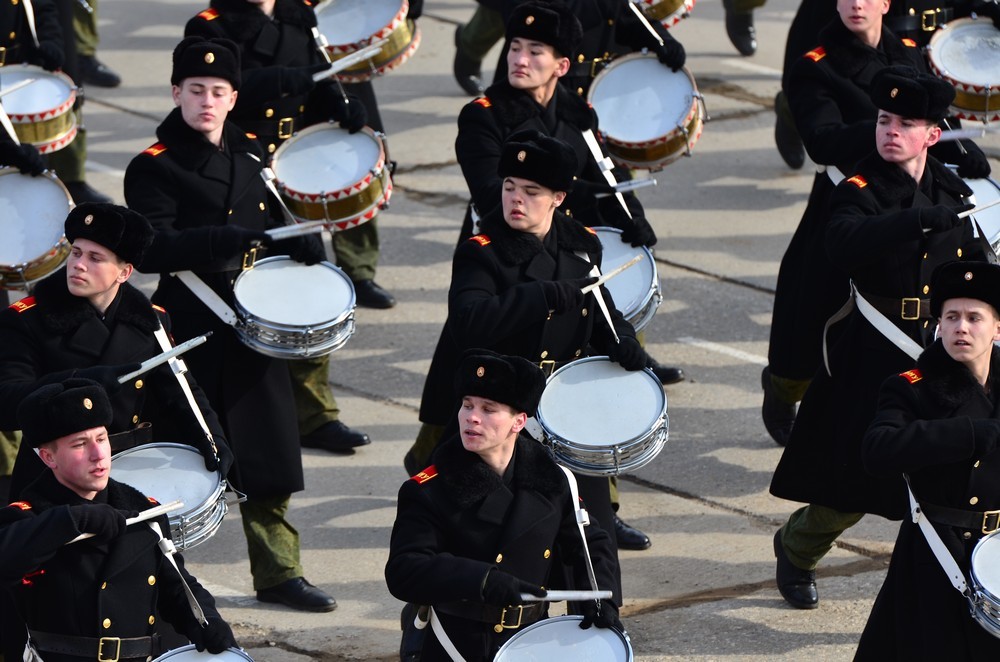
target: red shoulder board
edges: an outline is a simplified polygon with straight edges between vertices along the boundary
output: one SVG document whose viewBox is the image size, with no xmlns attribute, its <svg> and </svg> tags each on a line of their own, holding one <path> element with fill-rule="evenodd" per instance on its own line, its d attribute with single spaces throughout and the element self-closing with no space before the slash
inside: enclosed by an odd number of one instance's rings
<svg viewBox="0 0 1000 662">
<path fill-rule="evenodd" d="M 164 314 L 166 314 L 166 310 L 162 307 L 152 303 L 152 307 L 154 310 Z"/>
<path fill-rule="evenodd" d="M 585 226 L 586 231 L 593 235 L 597 236 L 597 232 L 592 228 L 588 226 Z"/>
<path fill-rule="evenodd" d="M 167 150 L 166 146 L 160 143 L 156 143 L 142 152 L 151 156 L 157 156 Z"/>
<path fill-rule="evenodd" d="M 865 188 L 868 184 L 864 177 L 859 174 L 853 176 L 846 180 L 847 181 L 855 185 L 860 189 Z"/>
<path fill-rule="evenodd" d="M 209 21 L 216 19 L 219 15 L 218 11 L 210 8 L 203 11 L 198 14 L 198 17 L 203 19 Z"/>
<path fill-rule="evenodd" d="M 902 43 L 906 46 L 911 48 L 915 48 L 919 45 L 912 39 L 908 38 L 902 38 Z"/>
<path fill-rule="evenodd" d="M 249 139 L 254 140 L 256 140 L 257 139 L 257 135 L 253 133 L 247 132 L 246 135 Z"/>
<path fill-rule="evenodd" d="M 470 240 L 478 243 L 482 246 L 488 246 L 491 242 L 490 238 L 487 235 L 481 234 L 470 237 Z"/>
<path fill-rule="evenodd" d="M 426 483 L 438 475 L 435 465 L 431 465 L 415 475 L 410 479 L 420 484 Z"/>
<path fill-rule="evenodd" d="M 473 102 L 485 108 L 490 108 L 492 105 L 490 101 L 487 97 L 482 97 L 477 99 Z"/>
<path fill-rule="evenodd" d="M 303 0 L 303 4 L 309 7 L 313 7 L 313 3 L 309 0 Z"/>
<path fill-rule="evenodd" d="M 30 503 L 23 501 L 19 501 L 15 502 L 9 503 L 9 507 L 14 507 L 18 508 L 23 511 L 31 510 L 32 507 Z"/>
<path fill-rule="evenodd" d="M 148 502 L 154 505 L 159 505 L 159 502 L 153 497 L 148 496 L 146 497 L 148 501 Z"/>
<path fill-rule="evenodd" d="M 825 49 L 821 46 L 806 53 L 805 56 L 815 62 L 822 60 L 826 55 Z"/>
<path fill-rule="evenodd" d="M 900 372 L 900 376 L 907 380 L 911 385 L 923 379 L 922 374 L 919 369 L 914 369 L 901 373 Z"/>
<path fill-rule="evenodd" d="M 33 307 L 37 304 L 35 297 L 31 296 L 12 303 L 9 308 L 19 313 L 21 313 Z"/>
</svg>

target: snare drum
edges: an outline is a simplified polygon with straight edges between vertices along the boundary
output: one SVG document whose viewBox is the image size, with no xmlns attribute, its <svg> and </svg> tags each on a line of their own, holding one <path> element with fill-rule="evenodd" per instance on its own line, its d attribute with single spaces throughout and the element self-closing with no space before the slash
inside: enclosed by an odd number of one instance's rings
<svg viewBox="0 0 1000 662">
<path fill-rule="evenodd" d="M 379 52 L 370 59 L 347 68 L 335 75 L 344 82 L 361 82 L 386 73 L 406 62 L 419 47 L 421 37 L 419 29 L 414 21 L 407 18 L 409 4 L 407 0 L 331 0 L 318 5 L 316 11 L 319 29 L 329 43 L 327 51 L 333 61 L 355 52 L 381 40 L 387 40 Z"/>
<path fill-rule="evenodd" d="M 72 110 L 76 100 L 76 86 L 69 77 L 60 72 L 49 72 L 35 65 L 18 64 L 3 67 L 0 71 L 0 91 L 29 79 L 35 79 L 32 83 L 2 97 L 3 106 L 10 118 L 19 141 L 32 144 L 43 154 L 54 152 L 68 145 L 77 134 L 77 119 Z"/>
<path fill-rule="evenodd" d="M 556 371 L 548 380 L 537 409 L 536 418 L 543 431 L 545 444 L 551 446 L 559 463 L 580 474 L 598 476 L 608 476 L 635 471 L 652 461 L 662 449 L 668 437 L 667 401 L 662 386 L 650 370 L 628 371 L 606 357 L 588 357 L 568 364 Z"/>
<path fill-rule="evenodd" d="M 591 627 L 585 630 L 580 628 L 581 616 L 560 616 L 542 620 L 524 628 L 510 639 L 499 649 L 493 662 L 552 662 L 562 660 L 572 660 L 576 662 L 633 662 L 633 650 L 628 636 L 616 629 Z"/>
<path fill-rule="evenodd" d="M 293 215 L 301 221 L 330 220 L 337 230 L 345 230 L 370 220 L 389 203 L 392 187 L 388 170 L 385 166 L 385 152 L 381 139 L 368 127 L 354 134 L 328 123 L 309 127 L 295 134 L 277 149 L 271 164 L 283 200 Z"/>
<path fill-rule="evenodd" d="M 23 289 L 31 282 L 46 276 L 61 266 L 68 256 L 70 248 L 63 234 L 64 222 L 73 205 L 70 195 L 54 173 L 47 172 L 37 177 L 23 175 L 15 168 L 0 168 L 0 219 L 4 220 L 0 234 L 0 289 Z"/>
<path fill-rule="evenodd" d="M 663 26 L 668 29 L 690 15 L 695 4 L 695 0 L 641 0 L 641 6 L 646 16 L 652 19 L 660 21 Z"/>
<path fill-rule="evenodd" d="M 226 483 L 220 471 L 207 471 L 203 456 L 192 446 L 174 443 L 152 443 L 125 450 L 112 457 L 111 475 L 115 480 L 129 485 L 162 503 L 180 500 L 184 503 L 184 510 L 167 514 L 170 527 L 170 535 L 176 547 L 181 550 L 192 548 L 206 541 L 217 532 L 229 508 L 224 495 Z"/>
<path fill-rule="evenodd" d="M 622 165 L 634 168 L 658 169 L 689 153 L 701 135 L 705 115 L 704 104 L 689 70 L 685 67 L 674 73 L 650 54 L 633 53 L 614 60 L 594 78 L 587 97 L 600 119 L 600 129 L 606 140 L 611 158 Z"/>
<path fill-rule="evenodd" d="M 957 117 L 987 122 L 1000 120 L 1000 33 L 989 18 L 963 18 L 951 21 L 936 31 L 930 41 L 927 49 L 930 66 L 935 73 L 955 87 L 956 96 L 951 109 Z"/>
<path fill-rule="evenodd" d="M 972 616 L 982 627 L 995 636 L 1000 637 L 1000 536 L 996 533 L 992 533 L 979 540 L 973 551 L 971 559 L 971 579 L 973 594 L 973 603 Z"/>
<path fill-rule="evenodd" d="M 1000 205 L 974 213 L 974 217 L 994 251 L 1000 250 Z M 1000 199 L 1000 184 L 993 180 L 988 179 L 964 179 L 965 183 L 972 189 L 973 195 L 968 201 L 978 205 L 988 204 Z"/>
<path fill-rule="evenodd" d="M 253 662 L 252 658 L 244 651 L 236 648 L 231 648 L 219 654 L 211 654 L 207 651 L 198 652 L 194 643 L 171 650 L 152 661 L 155 662 Z"/>
<path fill-rule="evenodd" d="M 644 328 L 652 319 L 663 298 L 660 292 L 657 268 L 651 251 L 644 246 L 634 247 L 621 240 L 622 231 L 614 228 L 604 227 L 592 227 L 601 242 L 603 249 L 601 265 L 601 272 L 606 274 L 626 263 L 638 255 L 642 256 L 642 260 L 607 281 L 605 285 L 611 294 L 616 306 L 637 332 Z"/>
<path fill-rule="evenodd" d="M 260 353 L 280 359 L 304 359 L 328 354 L 344 346 L 355 330 L 354 314 L 356 301 L 353 285 L 341 269 L 327 262 L 308 266 L 285 256 L 275 256 L 258 261 L 238 276 L 234 285 L 235 306 L 238 319 L 236 331 L 242 342 Z"/>
</svg>

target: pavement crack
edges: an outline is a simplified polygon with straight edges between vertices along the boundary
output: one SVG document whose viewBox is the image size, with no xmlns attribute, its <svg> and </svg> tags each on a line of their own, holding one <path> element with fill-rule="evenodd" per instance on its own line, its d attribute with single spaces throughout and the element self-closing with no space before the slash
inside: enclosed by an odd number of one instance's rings
<svg viewBox="0 0 1000 662">
<path fill-rule="evenodd" d="M 655 261 L 661 264 L 718 280 L 727 283 L 743 287 L 764 293 L 774 295 L 776 289 L 757 284 L 747 281 L 687 265 L 660 257 L 656 257 Z"/>
<path fill-rule="evenodd" d="M 144 119 L 160 124 L 163 120 L 164 116 L 160 114 L 156 114 L 139 111 L 124 105 L 114 102 L 89 96 L 85 99 L 88 104 L 100 105 L 123 113 Z"/>
</svg>

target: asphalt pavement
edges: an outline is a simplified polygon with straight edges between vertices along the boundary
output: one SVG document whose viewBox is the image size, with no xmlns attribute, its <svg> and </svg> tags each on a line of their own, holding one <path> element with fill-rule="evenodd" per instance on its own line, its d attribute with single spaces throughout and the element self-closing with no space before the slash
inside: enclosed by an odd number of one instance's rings
<svg viewBox="0 0 1000 662">
<path fill-rule="evenodd" d="M 765 363 L 774 286 L 780 258 L 804 208 L 815 169 L 788 170 L 774 147 L 772 102 L 779 87 L 785 35 L 796 7 L 793 0 L 772 0 L 755 14 L 760 47 L 755 57 L 740 57 L 724 35 L 722 3 L 702 1 L 673 31 L 688 51 L 688 62 L 712 116 L 691 155 L 654 174 L 658 185 L 638 192 L 660 239 L 655 251 L 664 300 L 647 330 L 648 349 L 664 364 L 683 366 L 689 379 L 667 388 L 671 438 L 657 460 L 622 480 L 622 518 L 651 535 L 652 549 L 621 554 L 625 599 L 622 615 L 638 660 L 850 660 L 885 571 L 897 524 L 871 516 L 846 533 L 819 569 L 820 609 L 800 612 L 785 605 L 774 587 L 773 532 L 798 505 L 772 498 L 766 490 L 780 451 L 760 423 L 760 370 Z M 212 590 L 245 647 L 257 662 L 397 659 L 400 603 L 389 595 L 382 579 L 398 486 L 406 477 L 401 460 L 418 430 L 417 409 L 424 376 L 445 316 L 451 257 L 468 194 L 453 152 L 457 113 L 468 101 L 452 78 L 453 32 L 475 9 L 472 0 L 426 0 L 421 46 L 412 59 L 375 83 L 392 157 L 399 162 L 391 207 L 379 215 L 383 247 L 377 281 L 398 296 L 399 306 L 387 311 L 357 310 L 357 334 L 332 359 L 331 380 L 347 424 L 368 431 L 374 442 L 350 457 L 305 450 L 306 490 L 293 498 L 290 518 L 301 533 L 306 578 L 335 596 L 340 607 L 329 614 L 306 614 L 254 601 L 238 510 L 231 512 L 213 539 L 187 553 L 188 567 Z M 170 56 L 187 20 L 205 6 L 188 0 L 100 0 L 101 59 L 124 76 L 120 89 L 88 89 L 85 117 L 89 133 L 88 179 L 121 203 L 123 172 L 132 157 L 155 142 L 154 129 L 172 106 L 169 86 Z M 1000 137 L 980 142 L 1000 168 Z M 305 306 L 316 292 L 288 292 Z"/>
</svg>

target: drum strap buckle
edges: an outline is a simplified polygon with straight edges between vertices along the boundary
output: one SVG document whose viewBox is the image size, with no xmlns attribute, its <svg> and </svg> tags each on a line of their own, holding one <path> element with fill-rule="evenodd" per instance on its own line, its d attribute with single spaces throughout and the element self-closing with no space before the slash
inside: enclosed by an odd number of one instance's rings
<svg viewBox="0 0 1000 662">
<path fill-rule="evenodd" d="M 255 246 L 243 254 L 242 269 L 244 272 L 253 268 L 256 260 L 258 248 Z"/>
<path fill-rule="evenodd" d="M 5 64 L 7 49 L 6 47 L 0 47 L 0 66 L 4 66 Z"/>
<path fill-rule="evenodd" d="M 1000 510 L 992 510 L 983 512 L 982 532 L 984 535 L 988 535 L 1000 530 Z"/>
<path fill-rule="evenodd" d="M 117 637 L 100 637 L 98 644 L 98 649 L 97 662 L 118 662 L 120 657 L 121 645 L 121 639 Z M 105 656 L 104 650 L 106 645 L 110 645 L 114 644 L 115 647 L 113 656 Z"/>
<path fill-rule="evenodd" d="M 293 135 L 294 127 L 294 117 L 286 117 L 278 120 L 278 138 L 283 140 L 289 138 Z"/>
<path fill-rule="evenodd" d="M 504 629 L 516 629 L 521 627 L 521 624 L 523 612 L 523 605 L 518 605 L 515 607 L 506 607 L 502 609 L 500 621 L 494 628 L 495 632 L 499 633 Z M 509 612 L 513 613 L 516 608 L 517 614 L 517 620 L 515 624 L 508 623 L 507 613 Z"/>
<path fill-rule="evenodd" d="M 599 73 L 598 69 L 600 66 L 601 70 L 605 66 L 609 59 L 608 55 L 606 53 L 604 57 L 596 58 L 592 59 L 590 63 L 590 69 L 589 76 L 592 80 Z"/>
<path fill-rule="evenodd" d="M 938 8 L 932 9 L 921 11 L 920 20 L 921 30 L 927 32 L 931 32 L 937 29 L 938 25 L 937 18 L 938 14 L 942 13 L 942 9 Z"/>
<path fill-rule="evenodd" d="M 901 301 L 901 319 L 909 321 L 920 320 L 920 305 L 921 301 L 919 298 L 911 297 L 904 297 Z"/>
<path fill-rule="evenodd" d="M 553 373 L 555 368 L 556 362 L 553 360 L 543 360 L 539 362 L 539 367 L 542 371 L 545 377 L 550 377 Z"/>
</svg>

